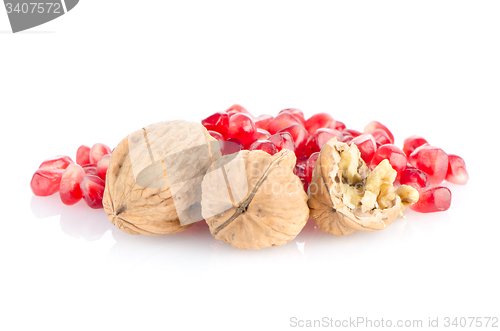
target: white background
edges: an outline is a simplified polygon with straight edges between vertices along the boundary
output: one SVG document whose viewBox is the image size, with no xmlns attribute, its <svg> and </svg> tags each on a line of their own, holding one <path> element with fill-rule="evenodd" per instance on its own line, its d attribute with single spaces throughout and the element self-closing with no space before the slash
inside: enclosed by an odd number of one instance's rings
<svg viewBox="0 0 500 331">
<path fill-rule="evenodd" d="M 430 316 L 444 326 L 444 317 L 499 317 L 499 281 L 498 114 L 500 107 L 500 2 L 496 1 L 164 1 L 83 1 L 61 18 L 19 34 L 12 34 L 5 11 L 0 9 L 0 107 L 2 114 L 1 190 L 0 275 L 0 330 L 162 330 L 203 329 L 215 326 L 219 330 L 292 330 L 290 319 L 345 319 L 363 317 L 375 320 L 422 319 L 425 327 Z M 447 184 L 453 192 L 453 203 L 448 212 L 424 215 L 411 212 L 385 230 L 375 233 L 356 233 L 339 239 L 323 233 L 310 221 L 297 238 L 285 246 L 257 251 L 239 251 L 212 238 L 205 224 L 198 224 L 180 234 L 161 237 L 129 236 L 110 225 L 103 210 L 90 210 L 83 202 L 71 207 L 63 206 L 58 196 L 35 198 L 28 187 L 32 174 L 45 158 L 62 153 L 74 157 L 78 145 L 103 142 L 113 147 L 131 131 L 158 121 L 180 119 L 196 121 L 239 102 L 256 115 L 267 113 L 274 115 L 283 108 L 297 107 L 309 116 L 317 112 L 328 112 L 351 128 L 361 130 L 370 120 L 378 120 L 392 129 L 399 147 L 410 134 L 419 134 L 446 151 L 464 157 L 471 177 L 466 187 Z"/>
</svg>

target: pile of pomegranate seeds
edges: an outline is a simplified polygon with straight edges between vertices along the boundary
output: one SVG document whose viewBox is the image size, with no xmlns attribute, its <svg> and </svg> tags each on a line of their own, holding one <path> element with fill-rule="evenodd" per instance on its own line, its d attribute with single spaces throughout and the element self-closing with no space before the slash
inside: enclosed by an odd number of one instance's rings
<svg viewBox="0 0 500 331">
<path fill-rule="evenodd" d="M 294 151 L 297 157 L 294 173 L 301 179 L 306 193 L 312 178 L 312 173 L 322 147 L 331 139 L 335 137 L 338 141 L 357 145 L 362 158 L 371 169 L 375 168 L 382 160 L 387 159 L 398 174 L 395 185 L 403 184 L 412 186 L 420 192 L 419 202 L 409 208 L 415 211 L 425 213 L 448 210 L 451 203 L 451 192 L 447 187 L 439 186 L 444 180 L 455 184 L 464 185 L 468 180 L 468 174 L 462 157 L 446 153 L 440 148 L 431 145 L 421 136 L 411 136 L 405 139 L 403 150 L 394 145 L 395 138 L 389 129 L 381 123 L 374 121 L 367 124 L 362 132 L 346 127 L 344 123 L 336 120 L 328 113 L 317 113 L 306 120 L 302 111 L 292 108 L 282 110 L 274 117 L 270 115 L 261 115 L 256 117 L 240 105 L 234 105 L 225 111 L 216 113 L 201 121 L 212 136 L 218 140 L 221 145 L 222 155 L 231 154 L 243 149 L 264 151 L 272 155 L 284 149 Z"/>
<path fill-rule="evenodd" d="M 31 182 L 31 188 L 34 194 L 38 196 L 49 196 L 59 192 L 61 201 L 67 205 L 74 205 L 83 198 L 89 207 L 96 209 L 103 208 L 102 201 L 105 185 L 105 180 L 110 158 L 111 150 L 108 146 L 98 143 L 90 147 L 83 145 L 78 148 L 76 155 L 76 163 L 68 156 L 58 156 L 45 160 L 34 173 Z"/>
</svg>

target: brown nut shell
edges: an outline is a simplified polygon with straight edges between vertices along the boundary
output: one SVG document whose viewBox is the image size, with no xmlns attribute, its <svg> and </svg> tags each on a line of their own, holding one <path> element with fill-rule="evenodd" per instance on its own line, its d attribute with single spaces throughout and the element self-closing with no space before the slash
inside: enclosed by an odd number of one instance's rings
<svg viewBox="0 0 500 331">
<path fill-rule="evenodd" d="M 284 150 L 272 156 L 260 150 L 250 151 L 245 150 L 238 153 L 236 157 L 232 155 L 224 156 L 215 162 L 215 171 L 207 173 L 202 184 L 202 212 L 212 234 L 217 240 L 221 240 L 239 249 L 259 249 L 274 246 L 284 245 L 295 238 L 305 225 L 309 216 L 309 209 L 307 205 L 307 198 L 300 180 L 293 172 L 296 160 L 294 153 L 288 150 Z"/>
<path fill-rule="evenodd" d="M 364 211 L 359 207 L 355 208 L 351 208 L 344 203 L 343 199 L 342 184 L 346 184 L 344 179 L 342 169 L 338 166 L 341 159 L 341 152 L 345 151 L 349 146 L 345 143 L 339 142 L 334 138 L 324 145 L 321 151 L 315 167 L 313 173 L 311 184 L 309 187 L 309 199 L 308 203 L 311 211 L 311 216 L 319 227 L 325 232 L 335 236 L 341 236 L 349 234 L 359 230 L 366 231 L 376 231 L 384 229 L 392 223 L 404 210 L 400 197 L 396 195 L 388 208 L 384 209 L 380 209 L 376 208 Z M 370 171 L 363 160 L 359 158 L 357 166 L 357 172 L 361 180 L 360 185 L 364 186 Z"/>
<path fill-rule="evenodd" d="M 110 221 L 120 229 L 129 234 L 162 235 L 177 233 L 187 229 L 196 221 L 201 219 L 201 183 L 203 176 L 216 159 L 220 157 L 217 140 L 211 137 L 201 124 L 179 121 L 173 121 L 153 124 L 134 132 L 121 141 L 112 153 L 106 177 L 103 205 Z"/>
</svg>

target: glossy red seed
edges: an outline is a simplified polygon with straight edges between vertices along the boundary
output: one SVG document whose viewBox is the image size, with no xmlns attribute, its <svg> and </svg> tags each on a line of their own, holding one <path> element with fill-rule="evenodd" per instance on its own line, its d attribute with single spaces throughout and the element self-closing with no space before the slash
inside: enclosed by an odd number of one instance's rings
<svg viewBox="0 0 500 331">
<path fill-rule="evenodd" d="M 257 128 L 269 131 L 269 126 L 270 122 L 274 119 L 274 117 L 270 115 L 261 115 L 256 118 L 255 119 L 254 121 Z"/>
<path fill-rule="evenodd" d="M 341 132 L 343 135 L 348 134 L 355 138 L 356 137 L 357 137 L 363 134 L 362 132 L 352 129 L 343 129 Z"/>
<path fill-rule="evenodd" d="M 65 170 L 61 169 L 39 169 L 35 171 L 35 172 L 30 183 L 31 188 L 33 193 L 37 196 L 49 196 L 59 191 L 59 188 L 62 176 Z"/>
<path fill-rule="evenodd" d="M 306 164 L 305 171 L 305 178 L 308 183 L 310 183 L 312 180 L 313 171 L 320 153 L 318 152 L 314 152 L 316 153 L 311 154 Z"/>
<path fill-rule="evenodd" d="M 427 173 L 429 177 L 430 183 L 432 185 L 437 185 L 441 183 L 445 178 L 447 174 L 448 168 L 448 156 L 442 149 L 432 146 L 424 145 L 417 148 L 410 156 L 408 160 L 413 166 Z"/>
<path fill-rule="evenodd" d="M 391 144 L 395 143 L 394 142 L 394 137 L 390 130 L 384 125 L 377 121 L 372 121 L 366 125 L 364 129 L 364 133 L 369 133 L 373 135 L 374 135 L 375 139 L 378 141 L 374 134 L 373 133 L 374 131 L 379 129 L 382 130 L 387 133 L 387 135 L 389 138 Z"/>
<path fill-rule="evenodd" d="M 229 119 L 229 115 L 226 113 L 222 112 L 218 112 L 202 120 L 201 123 L 208 131 L 214 131 L 219 133 L 226 139 L 228 136 Z"/>
<path fill-rule="evenodd" d="M 295 151 L 295 147 L 292 136 L 287 132 L 280 132 L 282 133 L 277 133 L 271 136 L 268 140 L 271 142 L 277 147 L 278 151 L 280 151 L 284 149 L 287 149 L 293 152 Z"/>
<path fill-rule="evenodd" d="M 296 156 L 304 156 L 306 153 L 305 149 L 308 138 L 308 133 L 302 125 L 298 124 L 293 124 L 289 126 L 284 128 L 277 132 L 287 132 L 291 135 L 294 142 L 295 148 L 295 152 Z"/>
<path fill-rule="evenodd" d="M 365 162 L 369 166 L 377 149 L 377 145 L 375 140 L 371 134 L 362 134 L 352 139 L 351 143 L 354 143 L 358 148 L 360 152 L 361 157 Z"/>
<path fill-rule="evenodd" d="M 422 188 L 419 192 L 419 200 L 413 205 L 409 208 L 417 212 L 423 213 L 427 213 L 444 211 L 450 208 L 451 202 L 451 191 L 446 187 L 437 186 L 439 187 L 430 187 Z"/>
<path fill-rule="evenodd" d="M 394 142 L 394 140 L 390 138 L 390 137 L 385 131 L 380 129 L 377 129 L 371 132 L 372 137 L 373 136 L 377 143 L 378 143 L 381 145 L 389 144 L 393 144 Z"/>
<path fill-rule="evenodd" d="M 208 130 L 208 132 L 210 135 L 211 136 L 219 141 L 224 141 L 224 137 L 219 132 Z"/>
<path fill-rule="evenodd" d="M 96 209 L 103 208 L 102 201 L 104 191 L 105 187 L 105 182 L 100 178 L 96 176 L 90 175 L 85 175 L 82 180 L 80 184 L 83 199 L 90 208 Z"/>
<path fill-rule="evenodd" d="M 77 150 L 76 155 L 76 163 L 82 166 L 90 163 L 89 152 L 90 154 L 90 147 L 89 147 L 85 145 L 81 145 Z"/>
<path fill-rule="evenodd" d="M 272 135 L 269 132 L 263 129 L 259 128 L 257 128 L 258 140 L 266 140 Z"/>
<path fill-rule="evenodd" d="M 334 129 L 341 132 L 346 129 L 346 127 L 344 123 L 340 121 L 336 120 L 335 123 Z"/>
<path fill-rule="evenodd" d="M 271 155 L 273 155 L 278 152 L 277 148 L 272 142 L 264 140 L 257 140 L 250 146 L 249 150 L 261 150 Z"/>
<path fill-rule="evenodd" d="M 279 114 L 286 112 L 289 113 L 295 117 L 302 125 L 303 126 L 305 126 L 306 121 L 303 113 L 301 110 L 294 108 L 288 108 L 280 111 Z"/>
<path fill-rule="evenodd" d="M 230 138 L 226 141 L 219 141 L 219 143 L 221 147 L 221 154 L 223 155 L 227 155 L 239 152 L 239 151 L 243 150 L 243 146 L 239 140 L 234 138 Z"/>
<path fill-rule="evenodd" d="M 59 192 L 61 201 L 66 205 L 73 205 L 82 199 L 82 193 L 80 188 L 80 184 L 82 180 L 85 175 L 85 171 L 80 165 L 76 164 L 72 164 L 67 168 L 63 174 L 61 179 Z"/>
<path fill-rule="evenodd" d="M 111 154 L 111 150 L 107 145 L 100 143 L 95 143 L 90 150 L 89 157 L 90 163 L 97 163 L 103 156 L 107 154 Z"/>
<path fill-rule="evenodd" d="M 70 165 L 74 163 L 72 159 L 70 157 L 62 155 L 60 155 L 47 159 L 40 164 L 39 169 L 65 169 Z"/>
<path fill-rule="evenodd" d="M 398 177 L 399 178 L 401 174 L 406 167 L 407 162 L 407 158 L 401 149 L 394 145 L 387 144 L 382 146 L 378 148 L 374 155 L 370 166 L 373 169 L 383 160 L 387 158 L 393 169 L 397 171 Z"/>
<path fill-rule="evenodd" d="M 97 168 L 97 164 L 86 164 L 88 165 L 83 165 L 82 167 L 86 175 L 92 175 L 99 176 L 99 174 Z"/>
<path fill-rule="evenodd" d="M 308 156 L 299 156 L 301 157 L 297 157 L 296 165 L 301 165 L 305 167 L 306 164 L 309 158 Z"/>
<path fill-rule="evenodd" d="M 403 151 L 407 156 L 408 156 L 417 148 L 425 144 L 428 144 L 427 140 L 420 136 L 415 135 L 411 135 L 413 136 L 408 137 L 404 140 Z"/>
<path fill-rule="evenodd" d="M 235 104 L 224 111 L 227 113 L 231 112 L 236 113 L 240 113 L 248 115 L 249 117 L 253 119 L 254 117 L 250 112 L 240 105 L 239 104 Z"/>
<path fill-rule="evenodd" d="M 314 134 L 319 128 L 324 128 L 335 129 L 335 123 L 336 123 L 332 116 L 326 113 L 318 113 L 316 114 L 311 116 L 306 122 L 305 127 L 310 135 Z"/>
<path fill-rule="evenodd" d="M 415 168 L 407 165 L 406 169 L 402 171 L 401 175 L 399 179 L 400 184 L 407 185 L 411 186 L 418 190 L 418 189 L 426 187 L 430 185 L 430 182 L 427 174 L 421 170 Z"/>
<path fill-rule="evenodd" d="M 339 131 L 331 129 L 325 128 L 321 128 L 316 130 L 315 134 L 310 135 L 306 144 L 306 155 L 310 155 L 315 152 L 319 152 L 326 143 L 333 138 L 337 138 L 338 142 L 343 140 L 343 135 Z"/>
<path fill-rule="evenodd" d="M 98 174 L 101 179 L 105 180 L 107 171 L 108 169 L 111 156 L 109 153 L 108 155 L 104 155 L 101 159 L 97 164 L 96 169 L 97 167 Z"/>
<path fill-rule="evenodd" d="M 305 178 L 305 166 L 303 165 L 295 165 L 294 169 L 293 171 L 295 175 L 302 179 L 303 178 Z"/>
<path fill-rule="evenodd" d="M 235 115 L 231 117 L 229 121 L 229 125 L 228 136 L 231 138 L 236 139 L 240 141 L 244 148 L 248 148 L 254 141 L 256 141 L 258 136 L 255 124 L 251 118 L 248 115 L 240 113 Z"/>
<path fill-rule="evenodd" d="M 294 124 L 298 124 L 301 125 L 300 121 L 291 114 L 289 113 L 282 113 L 280 114 L 270 121 L 268 128 L 270 133 L 273 134 L 277 133 L 279 131 L 284 128 Z"/>
<path fill-rule="evenodd" d="M 445 179 L 449 182 L 460 185 L 465 185 L 469 178 L 468 171 L 467 173 L 465 162 L 462 158 L 456 155 L 450 154 L 448 156 L 448 167 L 447 174 Z"/>
</svg>

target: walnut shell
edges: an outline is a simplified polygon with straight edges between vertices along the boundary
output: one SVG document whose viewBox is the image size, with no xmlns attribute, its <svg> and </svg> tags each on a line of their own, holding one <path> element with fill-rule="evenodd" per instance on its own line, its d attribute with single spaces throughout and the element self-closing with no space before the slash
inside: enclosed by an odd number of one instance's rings
<svg viewBox="0 0 500 331">
<path fill-rule="evenodd" d="M 272 156 L 265 152 L 257 150 L 253 151 L 244 150 L 236 154 L 224 156 L 215 162 L 215 171 L 209 170 L 202 183 L 202 212 L 212 234 L 217 240 L 221 240 L 239 249 L 259 249 L 267 247 L 283 245 L 294 239 L 306 224 L 309 216 L 309 209 L 307 205 L 307 198 L 300 180 L 293 172 L 296 160 L 294 153 L 288 150 L 284 150 Z"/>
<path fill-rule="evenodd" d="M 201 220 L 201 182 L 205 173 L 221 155 L 217 140 L 211 137 L 201 124 L 178 121 L 172 121 L 153 124 L 134 132 L 121 141 L 112 153 L 106 177 L 103 205 L 110 221 L 121 230 L 130 234 L 160 235 L 178 233 L 188 228 L 195 222 Z"/>
<path fill-rule="evenodd" d="M 365 211 L 359 206 L 347 206 L 345 202 L 350 200 L 345 197 L 346 173 L 339 164 L 342 158 L 340 154 L 350 148 L 347 144 L 339 142 L 334 138 L 323 146 L 313 172 L 312 180 L 309 189 L 309 199 L 308 203 L 311 210 L 311 216 L 319 227 L 325 232 L 335 236 L 340 236 L 350 234 L 358 230 L 367 231 L 375 231 L 384 229 L 392 223 L 398 216 L 402 215 L 404 207 L 399 196 L 395 194 L 393 199 L 383 202 L 389 204 L 386 209 L 374 208 Z M 366 185 L 367 179 L 371 172 L 359 155 L 354 168 L 358 181 L 356 189 L 364 192 Z"/>
</svg>

